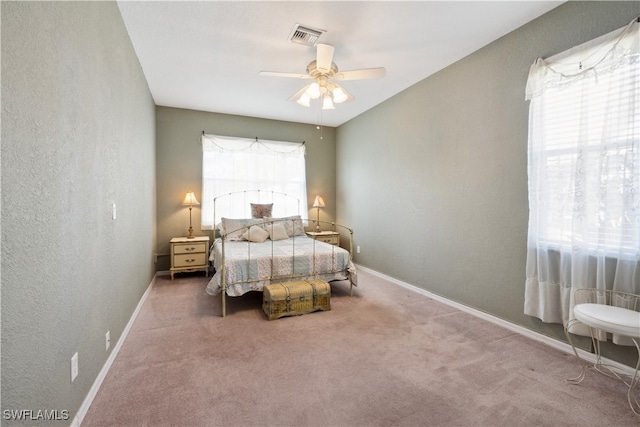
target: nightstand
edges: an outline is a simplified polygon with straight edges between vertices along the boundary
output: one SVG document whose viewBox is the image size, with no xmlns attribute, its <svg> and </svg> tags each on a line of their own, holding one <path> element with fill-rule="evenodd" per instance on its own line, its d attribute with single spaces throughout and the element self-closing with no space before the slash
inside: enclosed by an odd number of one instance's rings
<svg viewBox="0 0 640 427">
<path fill-rule="evenodd" d="M 209 236 L 198 236 L 190 239 L 185 237 L 175 237 L 170 240 L 171 250 L 171 265 L 170 272 L 172 281 L 174 278 L 174 273 L 184 271 L 188 272 L 204 270 L 207 278 L 209 270 L 208 260 Z"/>
<path fill-rule="evenodd" d="M 308 236 L 313 238 L 316 240 L 331 244 L 336 246 L 340 246 L 340 233 L 333 231 L 322 231 L 318 232 L 305 232 Z"/>
</svg>

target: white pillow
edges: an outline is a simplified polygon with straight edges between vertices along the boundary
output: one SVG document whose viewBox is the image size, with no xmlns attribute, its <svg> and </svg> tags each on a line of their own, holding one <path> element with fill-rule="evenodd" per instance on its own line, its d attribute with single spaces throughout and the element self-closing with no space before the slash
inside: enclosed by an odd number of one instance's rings
<svg viewBox="0 0 640 427">
<path fill-rule="evenodd" d="M 220 232 L 221 236 L 226 237 L 226 241 L 238 241 L 243 239 L 243 234 L 247 231 L 250 226 L 255 225 L 260 225 L 265 221 L 261 219 L 238 219 L 224 218 L 224 216 L 221 220 L 221 225 Z"/>
<path fill-rule="evenodd" d="M 286 230 L 284 225 L 278 223 L 276 224 L 266 224 L 266 228 L 267 228 L 270 239 L 274 241 L 279 240 L 284 240 L 289 238 Z"/>
<path fill-rule="evenodd" d="M 252 242 L 261 243 L 265 241 L 269 237 L 269 233 L 265 230 L 257 225 L 253 225 L 244 233 L 242 237 Z"/>
</svg>

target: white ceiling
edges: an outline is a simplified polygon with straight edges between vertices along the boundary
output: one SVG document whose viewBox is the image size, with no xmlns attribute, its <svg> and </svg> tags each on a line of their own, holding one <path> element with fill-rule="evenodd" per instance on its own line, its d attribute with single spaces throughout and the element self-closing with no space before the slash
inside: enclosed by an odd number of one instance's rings
<svg viewBox="0 0 640 427">
<path fill-rule="evenodd" d="M 156 105 L 304 123 L 338 126 L 434 73 L 563 3 L 563 1 L 409 1 L 323 1 L 317 2 L 275 1 L 118 1 L 123 19 L 147 80 Z M 321 111 L 317 104 L 307 108 L 286 100 L 306 84 L 306 80 L 259 76 L 260 70 L 305 73 L 307 64 L 315 58 L 315 48 L 292 43 L 286 39 L 296 23 L 326 30 L 318 42 L 335 46 L 334 61 L 341 71 L 384 66 L 388 74 L 383 79 L 347 81 L 341 83 L 355 98 L 353 102 L 337 105 L 335 110 Z"/>
</svg>

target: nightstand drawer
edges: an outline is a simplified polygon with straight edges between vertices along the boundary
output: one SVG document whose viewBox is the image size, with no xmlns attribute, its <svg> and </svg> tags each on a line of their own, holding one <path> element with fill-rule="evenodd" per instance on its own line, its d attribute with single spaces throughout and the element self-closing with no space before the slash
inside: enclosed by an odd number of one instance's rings
<svg viewBox="0 0 640 427">
<path fill-rule="evenodd" d="M 205 253 L 207 249 L 207 243 L 203 243 L 183 244 L 176 244 L 174 247 L 174 254 L 184 254 L 201 253 Z"/>
<path fill-rule="evenodd" d="M 203 252 L 199 253 L 189 254 L 176 254 L 173 259 L 174 263 L 174 267 L 179 268 L 179 267 L 200 266 L 206 265 L 206 254 Z"/>
<path fill-rule="evenodd" d="M 318 232 L 307 232 L 306 234 L 310 237 L 316 240 L 333 245 L 338 246 L 340 245 L 340 235 L 338 232 L 330 231 L 320 231 Z"/>
<path fill-rule="evenodd" d="M 331 236 L 327 237 L 317 237 L 316 240 L 330 244 L 334 245 L 338 245 L 339 243 L 339 236 Z"/>
</svg>

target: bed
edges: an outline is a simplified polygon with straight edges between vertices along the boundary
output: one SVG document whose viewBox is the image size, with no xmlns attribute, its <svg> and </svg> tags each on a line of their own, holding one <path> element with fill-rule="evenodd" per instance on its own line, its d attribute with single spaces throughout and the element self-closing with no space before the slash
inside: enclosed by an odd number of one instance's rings
<svg viewBox="0 0 640 427">
<path fill-rule="evenodd" d="M 272 218 L 269 206 L 279 202 L 264 203 L 264 195 L 261 203 L 248 203 L 251 207 L 251 214 L 249 218 L 228 218 L 221 215 L 216 227 L 216 237 L 212 245 L 209 259 L 215 268 L 215 273 L 207 285 L 206 292 L 211 295 L 221 295 L 222 309 L 222 317 L 226 316 L 226 295 L 236 297 L 252 291 L 262 291 L 263 286 L 268 284 L 309 279 L 321 279 L 328 282 L 338 280 L 348 280 L 352 295 L 353 286 L 357 285 L 357 273 L 352 261 L 353 229 L 331 222 L 302 219 L 299 214 Z M 348 237 L 348 250 L 307 236 L 306 231 L 318 228 L 336 232 Z M 251 200 L 246 191 L 220 196 L 214 200 L 214 218 L 221 198 L 230 197 L 240 197 Z M 283 193 L 272 194 L 274 199 L 291 197 Z"/>
</svg>

